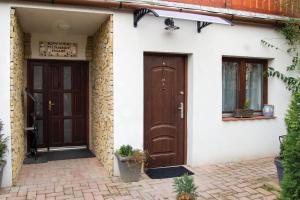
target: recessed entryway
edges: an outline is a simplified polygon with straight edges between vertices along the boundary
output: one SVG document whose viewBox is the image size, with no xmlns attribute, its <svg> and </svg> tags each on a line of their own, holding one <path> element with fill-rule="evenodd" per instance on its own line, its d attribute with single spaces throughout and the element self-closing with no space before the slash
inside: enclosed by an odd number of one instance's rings
<svg viewBox="0 0 300 200">
<path fill-rule="evenodd" d="M 12 179 L 15 182 L 26 154 L 26 149 L 35 155 L 35 139 L 34 135 L 38 134 L 38 144 L 39 150 L 51 150 L 63 147 L 84 147 L 90 149 L 104 165 L 111 174 L 113 170 L 113 159 L 112 155 L 113 143 L 113 112 L 113 55 L 113 20 L 111 11 L 97 10 L 90 12 L 80 9 L 68 8 L 60 9 L 55 6 L 23 6 L 11 8 L 10 22 L 11 64 L 10 76 L 11 84 L 10 92 L 12 99 L 10 104 L 12 131 L 11 139 Z M 32 113 L 35 109 L 39 111 L 39 115 L 36 119 L 38 123 L 33 125 Z M 32 94 L 41 103 L 34 105 L 28 92 Z M 75 88 L 67 89 L 70 78 Z M 90 77 L 78 81 L 81 77 L 86 75 Z"/>
<path fill-rule="evenodd" d="M 185 163 L 186 151 L 186 55 L 152 54 L 148 53 L 144 55 L 144 149 L 149 153 L 148 168 L 181 165 Z"/>
</svg>

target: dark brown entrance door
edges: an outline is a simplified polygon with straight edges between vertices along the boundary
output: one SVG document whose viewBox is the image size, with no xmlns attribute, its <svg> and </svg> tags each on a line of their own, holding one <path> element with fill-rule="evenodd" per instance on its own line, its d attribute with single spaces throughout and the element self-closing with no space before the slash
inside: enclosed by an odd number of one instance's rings
<svg viewBox="0 0 300 200">
<path fill-rule="evenodd" d="M 85 145 L 87 140 L 87 104 L 88 90 L 87 77 L 88 66 L 86 62 L 68 61 L 29 61 L 28 68 L 29 75 L 28 82 L 29 89 L 34 95 L 39 97 L 40 106 L 37 107 L 42 111 L 38 118 L 39 123 L 39 137 L 38 141 L 39 147 L 51 147 L 81 145 Z M 28 112 L 30 113 L 33 108 L 33 102 L 29 102 Z"/>
<path fill-rule="evenodd" d="M 148 167 L 160 167 L 184 164 L 185 160 L 185 117 L 186 106 L 185 99 L 186 94 L 185 87 L 185 67 L 186 57 L 165 54 L 161 55 L 149 54 L 145 54 L 144 57 L 144 147 L 146 151 L 148 151 L 150 158 L 149 157 Z"/>
</svg>

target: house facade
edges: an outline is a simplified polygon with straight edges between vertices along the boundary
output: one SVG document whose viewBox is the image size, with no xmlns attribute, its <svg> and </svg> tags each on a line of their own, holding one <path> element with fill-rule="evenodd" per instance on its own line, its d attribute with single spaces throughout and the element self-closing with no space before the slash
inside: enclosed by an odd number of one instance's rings
<svg viewBox="0 0 300 200">
<path fill-rule="evenodd" d="M 217 1 L 213 3 L 188 1 L 101 1 L 43 0 L 39 1 L 0 1 L 0 61 L 0 89 L 1 99 L 0 118 L 4 124 L 3 133 L 9 138 L 2 186 L 9 186 L 15 182 L 28 149 L 29 141 L 25 128 L 33 125 L 33 110 L 39 134 L 38 141 L 38 148 L 49 149 L 64 147 L 81 147 L 85 146 L 91 150 L 111 175 L 118 175 L 118 168 L 113 152 L 125 143 L 149 152 L 149 167 L 158 167 L 187 164 L 193 166 L 271 156 L 275 155 L 279 149 L 278 136 L 285 133 L 284 116 L 290 96 L 281 82 L 275 79 L 265 77 L 264 73 L 269 66 L 284 72 L 291 63 L 290 56 L 283 51 L 268 48 L 262 44 L 261 40 L 270 41 L 281 49 L 288 49 L 287 43 L 276 30 L 276 26 L 290 17 L 299 17 L 298 13 L 291 8 L 283 8 L 274 5 L 272 0 L 265 4 L 238 3 L 246 1 Z M 255 111 L 252 118 L 234 118 L 233 112 L 246 106 Z M 264 104 L 275 105 L 274 117 L 261 116 Z"/>
</svg>

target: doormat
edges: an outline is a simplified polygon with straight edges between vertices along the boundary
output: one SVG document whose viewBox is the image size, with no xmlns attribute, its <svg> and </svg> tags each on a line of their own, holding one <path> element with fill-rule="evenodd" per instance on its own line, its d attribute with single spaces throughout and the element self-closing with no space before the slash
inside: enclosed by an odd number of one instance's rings
<svg viewBox="0 0 300 200">
<path fill-rule="evenodd" d="M 152 179 L 161 179 L 168 178 L 179 177 L 185 174 L 191 175 L 195 174 L 194 173 L 187 169 L 183 166 L 176 166 L 178 167 L 173 167 L 155 168 L 148 169 L 144 172 Z"/>
<path fill-rule="evenodd" d="M 63 160 L 71 159 L 90 158 L 95 157 L 95 155 L 88 149 L 78 149 L 74 150 L 71 150 L 57 151 L 43 152 L 39 152 L 38 155 L 38 159 L 37 157 L 36 161 L 34 157 L 28 157 L 24 160 L 23 164 L 30 164 L 47 163 L 48 161 Z"/>
</svg>

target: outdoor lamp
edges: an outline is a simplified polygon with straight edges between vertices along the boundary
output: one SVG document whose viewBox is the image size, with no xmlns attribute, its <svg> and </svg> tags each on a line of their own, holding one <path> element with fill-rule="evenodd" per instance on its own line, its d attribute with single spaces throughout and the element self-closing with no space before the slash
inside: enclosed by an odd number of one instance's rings
<svg viewBox="0 0 300 200">
<path fill-rule="evenodd" d="M 167 18 L 167 20 L 166 18 L 164 22 L 166 26 L 165 29 L 166 30 L 170 30 L 171 31 L 178 30 L 180 27 L 174 25 L 174 21 L 173 18 Z"/>
</svg>

